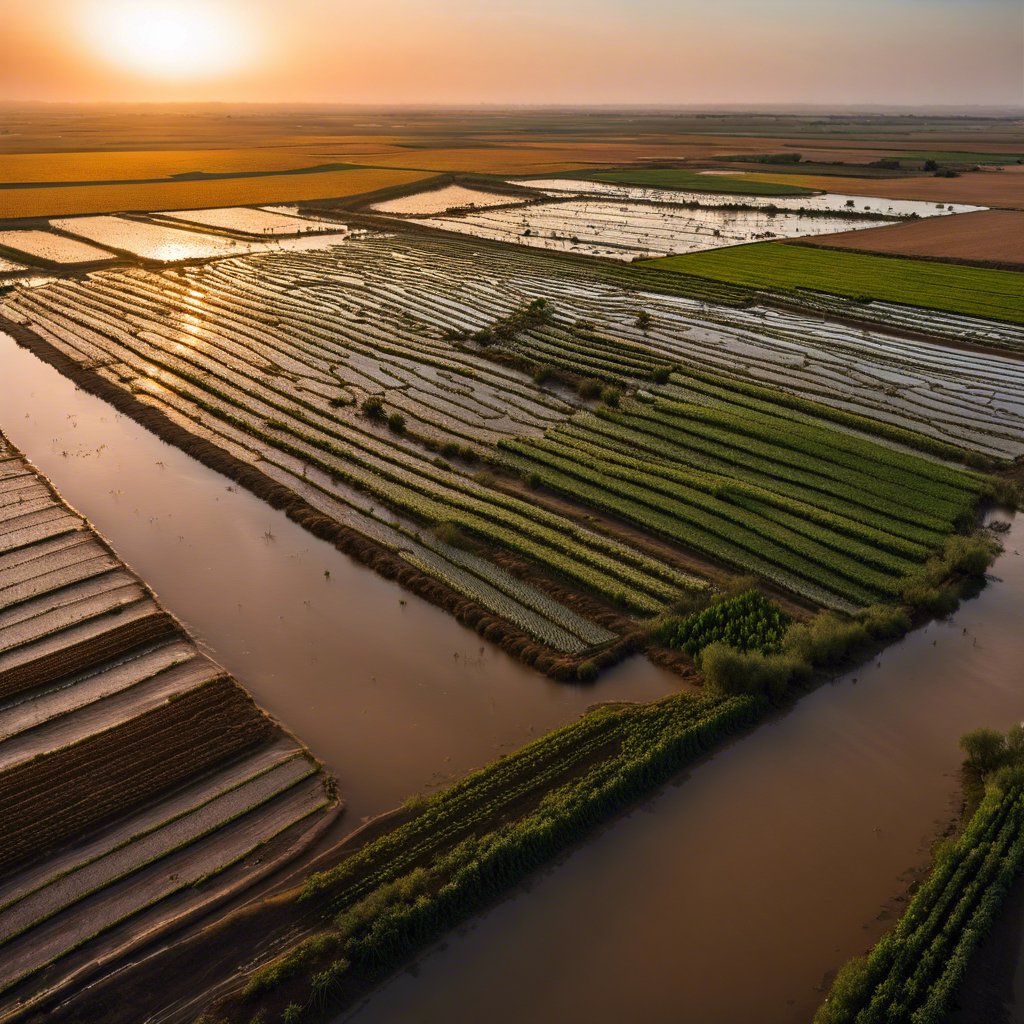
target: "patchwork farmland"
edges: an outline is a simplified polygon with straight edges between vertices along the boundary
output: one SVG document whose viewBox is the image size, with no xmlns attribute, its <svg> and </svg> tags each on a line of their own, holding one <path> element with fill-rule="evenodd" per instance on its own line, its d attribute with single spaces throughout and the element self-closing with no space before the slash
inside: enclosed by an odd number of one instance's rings
<svg viewBox="0 0 1024 1024">
<path fill-rule="evenodd" d="M 936 765 L 931 737 L 963 712 L 1017 714 L 1013 617 L 1024 445 L 1024 370 L 1018 272 L 937 260 L 838 251 L 901 237 L 959 240 L 976 223 L 972 252 L 1013 253 L 984 231 L 1017 215 L 974 206 L 977 188 L 922 176 L 925 159 L 1015 160 L 1015 140 L 1000 120 L 953 118 L 917 135 L 896 117 L 863 139 L 858 117 L 825 127 L 674 114 L 420 114 L 371 124 L 311 108 L 284 125 L 277 115 L 154 115 L 135 154 L 119 118 L 101 123 L 126 151 L 92 152 L 78 125 L 49 121 L 48 152 L 18 154 L 21 114 L 0 144 L 0 309 L 9 435 L 110 535 L 214 651 L 313 751 L 267 716 L 9 442 L 0 447 L 0 807 L 9 826 L 0 845 L 0 1020 L 70 1024 L 322 1022 L 356 1003 L 414 954 L 561 852 L 558 898 L 515 900 L 524 930 L 481 921 L 490 952 L 436 972 L 443 948 L 368 1000 L 368 1022 L 413 1019 L 435 1002 L 447 1022 L 483 1001 L 498 1019 L 526 1019 L 538 960 L 545 992 L 555 951 L 574 1005 L 558 1017 L 662 1019 L 679 1010 L 712 1020 L 742 942 L 757 945 L 743 966 L 759 1006 L 809 1009 L 846 939 L 822 926 L 821 905 L 863 943 L 862 907 L 893 896 L 888 878 L 918 857 L 950 794 L 914 790 Z M 571 847 L 690 765 L 692 779 L 655 797 L 664 834 L 642 866 L 620 844 L 652 836 L 648 815 L 624 815 L 603 834 L 614 875 L 581 864 Z M 640 956 L 572 938 L 629 934 L 651 925 Z M 817 986 L 794 1001 L 770 988 L 794 964 Z M 722 911 L 746 909 L 744 934 L 717 935 Z M 316 755 L 344 772 L 346 816 Z M 670 979 L 647 972 L 653 947 L 670 951 Z M 798 922 L 799 944 L 772 942 L 784 917 Z M 772 716 L 762 741 L 723 746 Z M 756 843 L 756 873 L 731 855 Z M 617 1005 L 603 976 L 630 994 Z M 586 882 L 573 898 L 565 871 Z"/>
<path fill-rule="evenodd" d="M 5 824 L 0 849 L 0 1002 L 27 1004 L 73 984 L 149 935 L 191 918 L 258 879 L 309 844 L 338 803 L 331 785 L 309 753 L 258 709 L 237 683 L 205 655 L 81 517 L 70 509 L 13 447 L 0 436 L 0 806 Z"/>
</svg>

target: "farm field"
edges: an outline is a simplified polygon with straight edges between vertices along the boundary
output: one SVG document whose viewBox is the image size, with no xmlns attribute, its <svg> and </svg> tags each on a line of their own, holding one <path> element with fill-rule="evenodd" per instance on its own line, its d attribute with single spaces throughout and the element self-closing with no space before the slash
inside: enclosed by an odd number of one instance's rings
<svg viewBox="0 0 1024 1024">
<path fill-rule="evenodd" d="M 175 262 L 236 255 L 272 248 L 290 248 L 294 249 L 324 245 L 330 242 L 317 238 L 292 238 L 269 241 L 257 241 L 189 230 L 183 225 L 179 227 L 151 221 L 114 216 L 83 217 L 55 219 L 50 223 L 58 230 L 84 238 L 125 254 L 156 262 Z"/>
<path fill-rule="evenodd" d="M 703 208 L 695 210 L 667 206 L 614 203 L 587 198 L 503 207 L 493 210 L 420 218 L 423 226 L 484 238 L 571 253 L 624 260 L 706 250 L 765 238 L 792 237 L 840 231 L 850 223 L 838 217 L 817 217 L 810 221 L 798 213 Z M 866 219 L 860 222 L 865 228 L 885 225 L 884 219 Z"/>
<path fill-rule="evenodd" d="M 767 749 L 827 677 L 882 668 L 882 652 L 934 677 L 944 730 L 950 697 L 936 655 L 960 599 L 981 589 L 1001 539 L 1012 551 L 1024 444 L 1024 311 L 1019 272 L 943 261 L 940 253 L 842 251 L 901 233 L 943 248 L 1014 251 L 1015 212 L 961 200 L 982 178 L 1023 179 L 1012 167 L 947 178 L 882 177 L 879 155 L 988 153 L 987 167 L 1012 159 L 1018 140 L 1001 117 L 748 116 L 719 111 L 492 111 L 276 110 L 255 105 L 236 114 L 205 110 L 13 118 L 0 129 L 0 247 L 24 274 L 9 238 L 33 236 L 43 262 L 67 246 L 107 246 L 116 265 L 0 279 L 0 329 L 6 352 L 100 406 L 98 431 L 145 427 L 217 493 L 257 504 L 236 552 L 272 550 L 312 565 L 316 586 L 226 596 L 224 619 L 243 653 L 249 604 L 278 602 L 259 630 L 338 668 L 323 690 L 269 667 L 284 706 L 304 706 L 298 725 L 257 689 L 259 701 L 300 730 L 319 718 L 336 754 L 359 732 L 378 743 L 389 807 L 411 759 L 509 715 L 524 730 L 479 756 L 452 749 L 418 794 L 385 816 L 360 805 L 334 831 L 338 790 L 306 748 L 263 712 L 21 455 L 0 436 L 0 818 L 14 823 L 0 843 L 0 1018 L 23 999 L 59 1024 L 128 1023 L 137 1006 L 170 1024 L 206 1010 L 229 1024 L 327 1018 L 328 999 L 347 1008 L 418 950 L 697 759 L 771 716 Z M 816 883 L 807 852 L 819 831 L 871 858 L 831 805 L 906 866 L 922 838 L 886 834 L 840 784 L 787 779 L 808 821 L 777 829 L 790 854 L 764 846 L 765 892 L 776 861 L 802 865 L 793 913 L 801 953 L 818 980 L 844 945 L 797 908 Z M 678 933 L 691 951 L 678 973 L 692 983 L 718 942 L 716 872 L 743 886 L 729 843 L 762 844 L 786 802 L 720 829 L 714 811 L 676 835 L 684 875 L 706 879 Z M 361 601 L 363 587 L 391 605 L 395 649 L 430 651 L 392 721 L 371 726 L 382 661 L 338 656 L 361 643 L 310 644 L 320 631 L 391 633 L 333 600 Z M 818 739 L 860 783 L 883 784 L 896 731 L 834 730 L 814 714 Z M 852 173 L 813 177 L 752 160 L 795 150 L 807 160 L 849 158 Z M 949 665 L 975 715 L 992 706 L 975 674 L 984 657 L 957 649 Z M 445 664 L 475 666 L 482 702 L 426 668 L 441 643 Z M 69 402 L 66 427 L 37 430 L 56 481 L 77 408 Z M 600 886 L 619 940 L 653 911 L 622 912 L 616 886 Z M 503 670 L 513 683 L 537 684 L 536 703 L 501 702 Z M 142 932 L 180 923 L 176 941 L 134 953 Z M 768 950 L 754 980 L 768 992 L 780 958 Z M 197 633 L 240 679 L 247 675 L 198 622 Z M 766 947 L 782 915 L 766 927 L 752 912 L 750 929 Z M 183 555 L 182 570 L 209 579 L 215 568 Z M 622 893 L 645 873 L 623 858 Z M 104 449 L 97 439 L 70 454 L 84 462 Z M 305 858 L 292 874 L 269 876 L 293 856 Z M 153 537 L 176 531 L 179 506 Z M 301 537 L 286 553 L 281 526 Z M 932 182 L 928 196 L 896 194 Z M 734 175 L 716 168 L 750 157 Z"/>
<path fill-rule="evenodd" d="M 278 858 L 301 849 L 335 801 L 317 764 L 297 742 L 272 723 L 229 676 L 201 652 L 135 576 L 2 437 L 0 439 L 0 801 L 6 826 L 0 848 L 0 1008 L 47 996 L 104 961 L 82 951 L 102 935 L 108 957 L 123 952 L 138 940 L 140 914 L 156 929 L 198 913 L 212 900 L 255 879 Z"/>
<path fill-rule="evenodd" d="M 0 247 L 13 250 L 19 254 L 50 263 L 63 264 L 79 264 L 110 262 L 116 257 L 111 252 L 81 241 L 56 235 L 50 232 L 38 230 L 18 230 L 16 231 L 0 231 Z"/>
<path fill-rule="evenodd" d="M 205 227 L 212 227 L 244 235 L 273 236 L 297 235 L 308 232 L 326 232 L 337 231 L 341 226 L 293 216 L 278 211 L 241 207 L 233 207 L 200 211 L 172 211 L 162 215 L 167 218 Z"/>
<path fill-rule="evenodd" d="M 872 229 L 903 218 L 944 216 L 974 208 L 906 201 L 869 202 L 843 194 L 786 194 L 779 198 L 693 191 L 676 191 L 666 187 L 622 184 L 606 180 L 579 180 L 564 178 L 521 179 L 514 183 L 540 193 L 532 203 L 521 192 L 505 197 L 505 201 L 458 206 L 447 201 L 447 187 L 374 205 L 372 212 L 413 217 L 423 226 L 575 254 L 625 260 L 714 249 L 762 239 L 807 237 L 857 229 Z M 708 174 L 696 182 L 720 180 Z M 426 203 L 437 211 L 431 216 Z"/>
<path fill-rule="evenodd" d="M 654 185 L 636 185 L 600 180 L 574 180 L 563 178 L 522 179 L 515 183 L 546 192 L 584 194 L 616 201 L 638 201 L 671 205 L 696 204 L 701 207 L 731 209 L 751 208 L 777 212 L 836 214 L 851 218 L 851 224 L 876 217 L 896 220 L 912 217 L 933 217 L 973 211 L 980 208 L 961 204 L 933 203 L 909 199 L 878 201 L 833 189 L 802 195 L 762 196 L 739 196 L 702 191 L 696 187 L 680 190 Z M 714 182 L 715 176 L 705 175 L 698 180 Z"/>
<path fill-rule="evenodd" d="M 381 201 L 372 205 L 371 209 L 376 212 L 388 214 L 411 215 L 426 215 L 443 213 L 453 209 L 468 207 L 486 207 L 507 205 L 511 202 L 526 201 L 509 195 L 456 185 L 449 185 L 434 189 L 430 189 L 394 199 Z"/>
<path fill-rule="evenodd" d="M 385 188 L 403 185 L 432 176 L 430 171 L 356 167 L 344 170 L 204 180 L 184 180 L 137 184 L 58 186 L 34 188 L 0 188 L 0 219 L 54 217 L 135 211 L 179 210 L 189 208 L 209 208 L 253 204 L 267 204 L 367 194 Z"/>
<path fill-rule="evenodd" d="M 781 174 L 750 171 L 747 176 L 762 183 L 793 185 L 815 190 L 830 189 L 864 197 L 966 204 L 1011 209 L 1024 209 L 1024 175 L 1020 174 L 1021 167 L 1015 164 L 1009 167 L 962 174 L 957 179 L 931 176 L 888 178 L 845 177 L 829 175 L 817 177 L 812 174 Z"/>
<path fill-rule="evenodd" d="M 803 289 L 837 294 L 856 299 L 915 305 L 962 315 L 988 318 L 1024 325 L 1024 293 L 1021 275 L 1012 271 L 949 265 L 933 262 L 770 242 L 660 260 L 648 265 L 752 287 L 788 291 Z M 912 227 L 927 227 L 916 222 Z"/>
<path fill-rule="evenodd" d="M 74 364 L 93 366 L 106 395 L 120 394 L 144 423 L 150 409 L 233 460 L 239 480 L 258 462 L 261 476 L 301 499 L 311 524 L 323 517 L 346 549 L 443 606 L 519 656 L 559 675 L 592 672 L 583 662 L 619 657 L 640 620 L 708 587 L 688 566 L 686 552 L 761 578 L 810 602 L 850 609 L 898 595 L 902 577 L 915 572 L 972 510 L 985 486 L 982 478 L 905 453 L 897 445 L 961 460 L 967 448 L 1007 456 L 1024 448 L 1019 415 L 992 415 L 990 388 L 1021 388 L 1018 364 L 985 357 L 998 382 L 966 391 L 959 353 L 920 343 L 904 388 L 882 393 L 867 371 L 871 359 L 891 384 L 901 357 L 880 339 L 874 353 L 858 330 L 822 342 L 819 324 L 796 316 L 716 307 L 673 296 L 637 296 L 588 279 L 585 268 L 540 278 L 534 256 L 525 250 L 494 250 L 488 278 L 480 278 L 478 246 L 366 233 L 328 249 L 260 254 L 162 273 L 130 269 L 13 293 L 0 312 Z M 490 462 L 599 512 L 628 520 L 643 531 L 633 540 L 494 484 Z M 780 378 L 801 398 L 795 404 L 734 383 L 740 350 L 750 359 L 755 338 L 769 354 L 774 334 Z M 839 365 L 857 360 L 860 393 L 819 406 L 821 372 L 809 360 L 834 363 L 836 381 L 857 379 Z M 537 366 L 611 389 L 599 407 L 564 386 L 545 386 Z M 623 446 L 646 445 L 650 461 L 633 474 L 622 465 Z M 957 379 L 939 417 L 928 408 L 948 372 Z M 603 467 L 599 486 L 572 481 L 575 464 Z M 683 439 L 711 436 L 716 447 L 682 454 Z M 863 418 L 868 400 L 879 404 L 890 426 Z M 620 403 L 620 394 L 639 388 L 651 404 Z M 686 357 L 708 367 L 673 377 Z M 754 358 L 750 375 L 765 374 L 765 358 Z M 905 494 L 896 480 L 918 480 Z M 793 357 L 801 339 L 808 356 Z"/>
<path fill-rule="evenodd" d="M 792 196 L 813 194 L 812 190 L 779 182 L 748 180 L 741 176 L 731 176 L 726 173 L 707 173 L 684 168 L 668 169 L 651 169 L 636 168 L 620 170 L 579 172 L 568 176 L 575 179 L 673 190 L 768 196 Z"/>
<path fill-rule="evenodd" d="M 870 229 L 864 232 L 842 232 L 817 240 L 809 240 L 807 244 L 885 255 L 907 256 L 943 260 L 1024 266 L 1024 212 L 993 210 L 960 215 L 952 219 L 935 219 L 889 226 L 883 229 Z"/>
</svg>

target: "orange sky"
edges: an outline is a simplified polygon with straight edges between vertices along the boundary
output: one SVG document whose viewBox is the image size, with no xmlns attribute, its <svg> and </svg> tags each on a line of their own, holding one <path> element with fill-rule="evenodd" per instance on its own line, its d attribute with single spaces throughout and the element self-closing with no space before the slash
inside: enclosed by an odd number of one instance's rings
<svg viewBox="0 0 1024 1024">
<path fill-rule="evenodd" d="M 1019 0 L 721 0 L 431 0 L 25 0 L 0 0 L 0 100 L 106 101 L 110 100 L 397 103 L 745 103 L 1024 104 L 1024 47 Z"/>
</svg>

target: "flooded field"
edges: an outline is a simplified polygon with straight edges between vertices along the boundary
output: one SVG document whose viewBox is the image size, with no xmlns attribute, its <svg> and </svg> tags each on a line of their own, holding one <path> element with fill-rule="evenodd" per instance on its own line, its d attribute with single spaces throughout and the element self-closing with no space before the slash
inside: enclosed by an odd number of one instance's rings
<svg viewBox="0 0 1024 1024">
<path fill-rule="evenodd" d="M 742 205 L 793 211 L 801 210 L 870 213 L 889 218 L 926 217 L 976 211 L 985 208 L 971 205 L 869 197 L 829 192 L 806 196 L 781 196 L 761 197 L 745 195 L 710 193 L 564 178 L 516 180 L 517 184 L 552 194 L 594 195 L 616 200 L 667 203 L 698 203 L 703 207 Z"/>
<path fill-rule="evenodd" d="M 397 976 L 360 1008 L 339 1019 L 354 1024 L 415 1020 L 420 1024 L 474 1022 L 482 1005 L 493 1022 L 587 1020 L 599 1024 L 631 1020 L 668 1024 L 684 1018 L 709 1024 L 809 1022 L 833 971 L 850 956 L 862 952 L 894 921 L 911 874 L 927 865 L 931 844 L 959 806 L 959 734 L 982 724 L 1002 729 L 1024 717 L 1018 625 L 1024 604 L 1024 524 L 1018 517 L 987 588 L 947 621 L 918 630 L 878 659 L 801 700 L 797 707 L 699 765 L 681 781 L 623 818 Z"/>
<path fill-rule="evenodd" d="M 88 216 L 54 220 L 51 224 L 62 230 L 144 259 L 170 263 L 178 261 L 240 255 L 273 247 L 295 249 L 333 244 L 331 238 L 286 238 L 271 242 L 240 240 L 175 228 L 148 221 L 136 220 L 115 216 Z"/>
<path fill-rule="evenodd" d="M 488 207 L 512 204 L 525 201 L 513 195 L 489 192 L 456 185 L 449 185 L 441 188 L 424 191 L 374 204 L 370 209 L 382 213 L 406 215 L 427 215 L 441 213 L 454 209 L 468 207 Z"/>
<path fill-rule="evenodd" d="M 817 216 L 810 218 L 796 211 L 718 209 L 712 206 L 694 209 L 658 204 L 597 200 L 584 197 L 481 212 L 422 219 L 420 223 L 434 228 L 548 249 L 623 260 L 701 251 L 770 238 L 792 238 L 832 233 L 856 227 L 879 227 L 888 222 L 881 217 L 852 221 L 839 217 Z"/>
<path fill-rule="evenodd" d="M 296 235 L 305 233 L 344 230 L 343 226 L 289 215 L 271 210 L 243 207 L 221 209 L 178 211 L 165 213 L 160 216 L 198 225 L 224 229 L 242 234 L 262 236 L 279 236 Z"/>
<path fill-rule="evenodd" d="M 73 264 L 111 261 L 116 258 L 111 252 L 78 240 L 67 238 L 48 231 L 40 230 L 13 230 L 0 232 L 0 245 L 51 263 L 62 264 Z"/>
<path fill-rule="evenodd" d="M 357 564 L 262 502 L 83 392 L 0 333 L 0 402 L 11 439 L 27 451 L 65 496 L 112 541 L 118 554 L 147 580 L 162 601 L 253 694 L 259 703 L 299 736 L 336 773 L 347 810 L 339 826 L 346 832 L 365 818 L 396 806 L 412 793 L 428 791 L 581 714 L 591 704 L 607 700 L 650 700 L 679 688 L 678 679 L 636 658 L 586 687 L 555 683 L 517 663 L 435 608 Z"/>
</svg>

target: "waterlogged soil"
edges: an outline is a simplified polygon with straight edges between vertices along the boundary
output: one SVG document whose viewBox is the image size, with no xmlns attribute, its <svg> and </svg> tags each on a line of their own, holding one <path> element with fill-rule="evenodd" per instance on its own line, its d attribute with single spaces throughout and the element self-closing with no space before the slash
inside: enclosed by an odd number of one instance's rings
<svg viewBox="0 0 1024 1024">
<path fill-rule="evenodd" d="M 221 664 L 241 680 L 260 704 L 298 736 L 336 773 L 347 810 L 339 827 L 345 832 L 417 792 L 428 792 L 582 714 L 590 704 L 608 700 L 648 701 L 679 688 L 679 679 L 638 657 L 621 664 L 589 687 L 556 683 L 523 666 L 442 612 L 351 560 L 261 501 L 82 391 L 0 332 L 0 412 L 6 432 L 74 507 L 84 514 Z"/>
<path fill-rule="evenodd" d="M 451 936 L 336 1023 L 371 1024 L 408 1020 L 423 1024 L 471 1024 L 485 1015 L 490 1024 L 563 1021 L 728 1024 L 789 1024 L 810 1019 L 839 964 L 869 948 L 902 912 L 908 884 L 928 866 L 931 846 L 957 814 L 960 798 L 958 736 L 983 724 L 1003 729 L 1024 717 L 1024 685 L 1018 669 L 1024 652 L 1019 626 L 1024 608 L 1024 516 L 1016 521 L 989 586 L 949 620 L 918 630 L 874 660 L 805 697 L 795 708 L 707 760 L 637 810 L 619 819 L 497 907 Z"/>
</svg>

